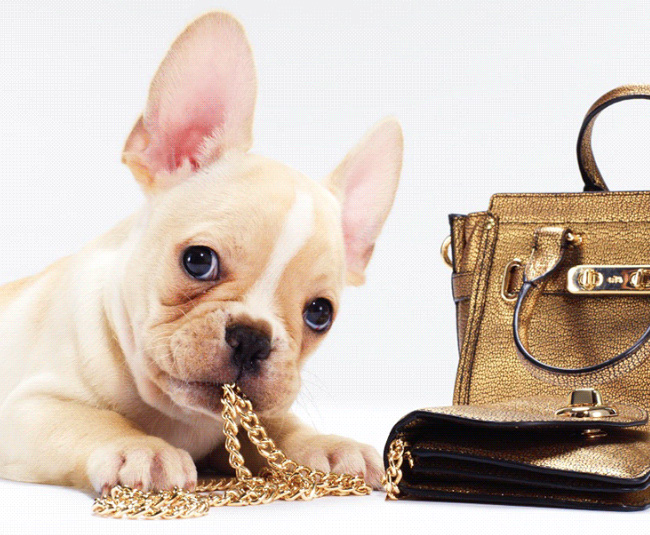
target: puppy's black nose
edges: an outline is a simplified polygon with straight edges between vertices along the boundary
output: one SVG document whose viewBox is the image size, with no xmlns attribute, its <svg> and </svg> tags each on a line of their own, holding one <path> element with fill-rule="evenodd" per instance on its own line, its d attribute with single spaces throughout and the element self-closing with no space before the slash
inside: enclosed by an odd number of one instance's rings
<svg viewBox="0 0 650 535">
<path fill-rule="evenodd" d="M 265 359 L 269 356 L 271 349 L 271 342 L 269 337 L 258 330 L 244 325 L 235 325 L 226 329 L 226 342 L 233 348 L 232 359 L 235 365 L 242 369 L 255 370 L 259 361 Z"/>
</svg>

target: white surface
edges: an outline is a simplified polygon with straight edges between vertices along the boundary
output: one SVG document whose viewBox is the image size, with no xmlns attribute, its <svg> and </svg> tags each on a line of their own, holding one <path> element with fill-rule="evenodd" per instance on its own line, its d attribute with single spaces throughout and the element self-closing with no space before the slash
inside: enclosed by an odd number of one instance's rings
<svg viewBox="0 0 650 535">
<path fill-rule="evenodd" d="M 553 535 L 557 533 L 595 533 L 622 534 L 647 532 L 648 516 L 644 513 L 581 512 L 570 510 L 445 503 L 407 502 L 386 502 L 378 492 L 369 497 L 325 498 L 311 502 L 280 502 L 259 507 L 213 509 L 208 516 L 190 520 L 158 521 L 133 521 L 97 518 L 89 514 L 91 499 L 71 489 L 56 489 L 26 484 L 6 483 L 2 491 L 3 501 L 10 500 L 12 505 L 3 504 L 0 531 L 9 534 L 33 533 L 54 534 L 110 534 L 151 533 L 156 535 L 197 533 L 214 535 L 305 535 L 320 534 L 337 535 L 383 533 L 394 535 L 500 534 L 511 533 L 522 535 Z"/>
<path fill-rule="evenodd" d="M 370 266 L 366 287 L 347 290 L 341 315 L 329 337 L 307 367 L 297 411 L 323 431 L 349 435 L 381 447 L 393 422 L 412 408 L 450 403 L 457 358 L 455 326 L 448 271 L 439 260 L 438 247 L 447 230 L 447 214 L 486 209 L 490 194 L 499 191 L 578 191 L 582 187 L 573 152 L 579 125 L 589 105 L 604 92 L 623 83 L 650 82 L 650 20 L 647 3 L 621 2 L 324 2 L 200 1 L 74 2 L 3 2 L 0 8 L 0 283 L 34 272 L 74 250 L 132 212 L 144 199 L 127 169 L 119 163 L 122 145 L 144 103 L 149 81 L 171 41 L 192 18 L 209 9 L 224 7 L 239 17 L 247 29 L 256 57 L 260 76 L 254 151 L 282 160 L 318 178 L 331 169 L 374 121 L 386 114 L 396 114 L 403 124 L 406 146 L 402 181 L 395 206 Z M 470 528 L 481 533 L 546 533 L 569 526 L 594 533 L 636 529 L 650 521 L 649 513 L 625 514 L 433 503 L 385 503 L 379 493 L 370 498 L 331 499 L 305 504 L 277 504 L 256 508 L 223 510 L 181 528 L 247 533 L 464 532 Z M 178 523 L 143 524 L 100 520 L 90 516 L 91 499 L 79 491 L 0 481 L 0 531 L 57 533 L 90 532 L 177 532 Z M 648 138 L 650 105 L 628 102 L 604 113 L 595 131 L 595 152 L 601 169 L 612 189 L 650 189 Z"/>
</svg>

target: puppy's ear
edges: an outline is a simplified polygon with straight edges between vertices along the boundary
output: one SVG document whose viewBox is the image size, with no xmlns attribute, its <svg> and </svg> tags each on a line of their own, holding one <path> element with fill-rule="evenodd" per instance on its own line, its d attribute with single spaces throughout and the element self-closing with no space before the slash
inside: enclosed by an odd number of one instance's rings
<svg viewBox="0 0 650 535">
<path fill-rule="evenodd" d="M 327 178 L 326 185 L 342 203 L 342 222 L 346 252 L 347 278 L 349 284 L 360 285 L 365 281 L 364 271 L 372 254 L 376 240 L 392 206 L 399 179 L 402 164 L 403 140 L 401 128 L 397 120 L 393 118 L 386 118 L 375 125 Z"/>
<path fill-rule="evenodd" d="M 145 190 L 149 192 L 167 187 L 217 159 L 226 152 L 233 149 L 247 151 L 252 143 L 252 130 L 257 84 L 252 52 L 242 27 L 238 21 L 228 14 L 214 12 L 204 15 L 190 24 L 176 40 L 158 69 L 151 84 L 145 110 L 136 123 L 124 147 L 123 158 Z"/>
</svg>

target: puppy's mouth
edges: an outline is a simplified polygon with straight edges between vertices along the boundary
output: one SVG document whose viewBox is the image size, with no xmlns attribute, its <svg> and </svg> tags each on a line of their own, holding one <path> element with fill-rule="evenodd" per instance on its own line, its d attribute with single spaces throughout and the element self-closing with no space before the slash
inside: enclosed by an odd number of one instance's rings
<svg viewBox="0 0 650 535">
<path fill-rule="evenodd" d="M 221 399 L 223 394 L 223 387 L 226 382 L 198 381 L 188 381 L 177 378 L 167 374 L 165 390 L 176 404 L 205 413 L 207 412 L 214 416 L 216 413 L 220 414 L 222 407 Z"/>
<path fill-rule="evenodd" d="M 266 403 L 262 402 L 266 392 L 262 385 L 258 383 L 257 379 L 253 380 L 244 373 L 239 373 L 230 380 L 216 381 L 194 380 L 185 380 L 163 372 L 163 389 L 171 399 L 178 406 L 215 417 L 220 417 L 223 407 L 222 400 L 225 384 L 236 384 L 248 399 L 261 410 Z"/>
<path fill-rule="evenodd" d="M 275 396 L 269 398 L 269 391 L 262 385 L 243 374 L 240 380 L 224 381 L 187 381 L 168 375 L 165 382 L 164 390 L 174 404 L 183 409 L 220 419 L 223 408 L 222 398 L 225 384 L 236 384 L 244 395 L 250 400 L 258 413 L 263 414 L 270 414 L 278 409 Z"/>
<path fill-rule="evenodd" d="M 200 414 L 220 421 L 223 405 L 221 401 L 225 384 L 236 384 L 257 410 L 266 413 L 276 411 L 283 404 L 284 398 L 283 394 L 286 389 L 282 383 L 283 374 L 276 371 L 269 373 L 265 366 L 260 366 L 261 369 L 252 369 L 244 365 L 227 367 L 221 370 L 213 370 L 208 374 L 187 374 L 190 376 L 181 377 L 150 359 L 148 375 L 150 379 L 167 398 L 169 402 L 183 412 L 186 419 Z"/>
<path fill-rule="evenodd" d="M 186 381 L 186 384 L 200 388 L 223 389 L 224 383 L 220 382 L 198 381 Z"/>
</svg>

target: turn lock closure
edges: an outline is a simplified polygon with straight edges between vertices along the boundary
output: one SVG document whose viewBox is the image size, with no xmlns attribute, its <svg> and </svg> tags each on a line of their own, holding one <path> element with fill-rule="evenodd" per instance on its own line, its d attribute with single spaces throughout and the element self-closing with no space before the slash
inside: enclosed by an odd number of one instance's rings
<svg viewBox="0 0 650 535">
<path fill-rule="evenodd" d="M 599 391 L 592 388 L 576 389 L 570 394 L 567 406 L 556 411 L 556 415 L 561 416 L 566 416 L 574 418 L 603 418 L 617 416 L 617 411 L 612 407 L 606 406 Z"/>
<path fill-rule="evenodd" d="M 567 288 L 570 293 L 581 294 L 619 295 L 624 294 L 639 295 L 650 294 L 650 266 L 646 265 L 579 265 L 571 268 L 567 275 Z"/>
</svg>

